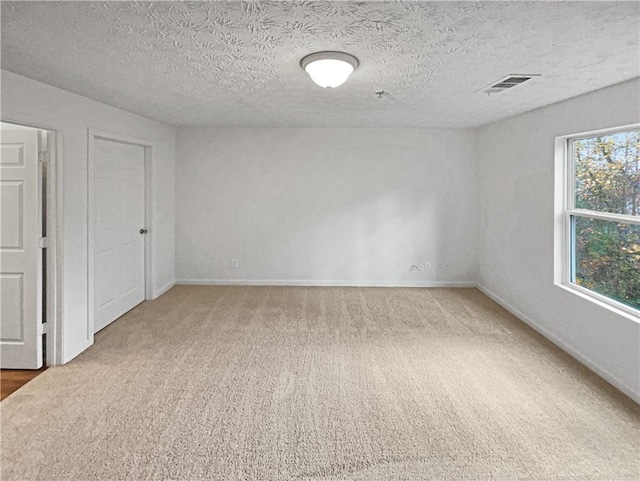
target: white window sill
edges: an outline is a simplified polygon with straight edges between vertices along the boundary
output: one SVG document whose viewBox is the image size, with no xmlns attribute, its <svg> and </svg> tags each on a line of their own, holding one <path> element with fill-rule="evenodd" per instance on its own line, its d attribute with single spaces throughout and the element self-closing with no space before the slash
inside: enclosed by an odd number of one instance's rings
<svg viewBox="0 0 640 481">
<path fill-rule="evenodd" d="M 560 283 L 556 282 L 555 285 L 584 299 L 625 318 L 640 324 L 640 311 L 613 300 L 589 290 L 571 283 Z"/>
</svg>

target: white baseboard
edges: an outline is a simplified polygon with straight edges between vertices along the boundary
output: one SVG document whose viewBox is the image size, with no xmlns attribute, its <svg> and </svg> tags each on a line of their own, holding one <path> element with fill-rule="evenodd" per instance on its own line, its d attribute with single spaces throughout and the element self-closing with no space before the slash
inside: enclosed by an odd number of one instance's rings
<svg viewBox="0 0 640 481">
<path fill-rule="evenodd" d="M 176 285 L 176 281 L 171 281 L 164 286 L 153 292 L 153 299 L 156 299 Z"/>
<path fill-rule="evenodd" d="M 426 287 L 437 288 L 444 287 L 471 288 L 476 287 L 476 283 L 472 282 L 453 282 L 445 281 L 441 282 L 419 281 L 393 281 L 389 282 L 369 281 L 347 281 L 325 280 L 272 280 L 250 279 L 180 279 L 175 282 L 182 285 L 217 285 L 240 286 L 276 286 L 343 287 Z"/>
<path fill-rule="evenodd" d="M 497 295 L 482 285 L 478 284 L 475 286 L 487 296 L 503 307 L 544 337 L 569 354 L 601 377 L 636 402 L 640 404 L 640 394 L 613 375 L 607 371 L 601 368 L 587 356 L 560 339 L 526 315 L 512 306 Z"/>
</svg>

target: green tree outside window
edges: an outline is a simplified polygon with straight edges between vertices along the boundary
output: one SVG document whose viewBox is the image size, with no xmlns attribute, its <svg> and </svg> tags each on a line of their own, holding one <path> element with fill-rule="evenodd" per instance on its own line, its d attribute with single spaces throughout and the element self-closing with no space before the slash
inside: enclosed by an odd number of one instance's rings
<svg viewBox="0 0 640 481">
<path fill-rule="evenodd" d="M 640 131 L 629 131 L 576 140 L 572 143 L 575 166 L 575 208 L 607 213 L 640 216 Z M 573 216 L 574 246 L 574 276 L 572 282 L 640 310 L 640 226 L 631 223 Z"/>
</svg>

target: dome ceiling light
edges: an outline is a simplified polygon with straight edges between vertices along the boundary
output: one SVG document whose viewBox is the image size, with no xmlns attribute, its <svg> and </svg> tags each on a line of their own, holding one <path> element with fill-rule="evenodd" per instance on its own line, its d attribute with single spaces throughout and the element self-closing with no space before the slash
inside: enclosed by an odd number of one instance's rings
<svg viewBox="0 0 640 481">
<path fill-rule="evenodd" d="M 334 88 L 343 84 L 354 70 L 358 67 L 359 63 L 358 59 L 352 55 L 343 52 L 329 51 L 323 51 L 310 54 L 304 57 L 300 63 L 301 67 L 306 71 L 314 82 L 321 87 L 326 88 Z"/>
</svg>

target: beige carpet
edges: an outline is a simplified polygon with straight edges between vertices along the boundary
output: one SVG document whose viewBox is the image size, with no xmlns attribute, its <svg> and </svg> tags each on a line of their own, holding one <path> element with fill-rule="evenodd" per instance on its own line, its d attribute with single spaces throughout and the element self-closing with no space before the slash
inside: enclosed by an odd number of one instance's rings
<svg viewBox="0 0 640 481">
<path fill-rule="evenodd" d="M 640 477 L 640 414 L 638 406 L 474 289 L 215 287 L 178 286 L 154 302 L 146 302 L 100 333 L 91 349 L 66 366 L 51 368 L 1 403 L 1 480 L 117 480 L 121 479 L 236 480 L 626 480 Z"/>
</svg>

